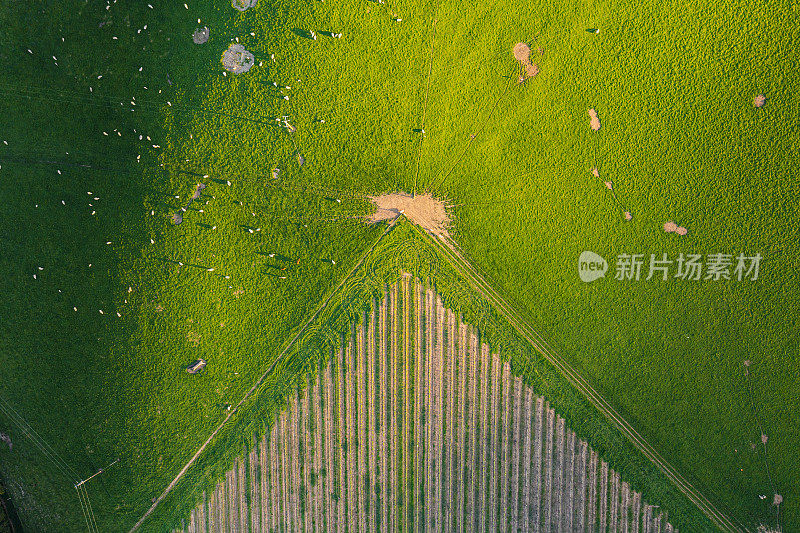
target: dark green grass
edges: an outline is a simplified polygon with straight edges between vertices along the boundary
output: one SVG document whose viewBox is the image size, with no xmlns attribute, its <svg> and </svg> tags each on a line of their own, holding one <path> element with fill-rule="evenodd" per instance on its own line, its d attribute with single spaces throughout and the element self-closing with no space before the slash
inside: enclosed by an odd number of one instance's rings
<svg viewBox="0 0 800 533">
<path fill-rule="evenodd" d="M 162 166 L 155 143 L 167 150 L 179 140 L 164 133 L 198 117 L 209 127 L 239 126 L 244 120 L 205 113 L 187 94 L 178 108 L 178 99 L 190 86 L 182 69 L 189 45 L 172 47 L 165 37 L 185 34 L 186 28 L 171 26 L 170 13 L 120 9 L 112 16 L 114 24 L 97 30 L 102 6 L 88 14 L 65 6 L 48 14 L 64 25 L 44 29 L 35 7 L 4 15 L 11 25 L 4 44 L 15 60 L 3 59 L 10 75 L 4 82 L 2 168 L 2 313 L 2 395 L 83 479 L 119 458 L 120 462 L 86 485 L 102 531 L 125 530 L 141 515 L 224 416 L 226 404 L 236 403 L 278 352 L 279 347 L 373 238 L 374 229 L 352 219 L 331 222 L 347 210 L 349 215 L 365 213 L 363 201 L 348 198 L 340 210 L 319 191 L 305 190 L 304 183 L 267 184 L 268 167 L 256 173 L 247 153 L 221 153 L 234 170 L 251 170 L 247 176 L 231 174 L 223 162 L 212 170 L 204 160 L 187 161 L 178 154 Z M 81 530 L 83 518 L 71 478 L 65 476 L 5 417 L 1 426 L 14 437 L 14 451 L 0 451 L 4 473 L 16 481 L 10 486 L 28 528 L 39 531 Z M 169 216 L 185 202 L 199 179 L 208 182 L 202 202 L 194 204 L 180 227 L 169 224 Z M 138 53 L 135 29 L 148 22 L 152 29 L 154 54 Z M 116 34 L 131 55 L 86 54 L 111 42 Z M 259 125 L 240 134 L 258 136 L 266 147 L 277 138 L 273 125 Z M 200 356 L 210 363 L 204 375 L 191 377 L 184 367 Z M 59 45 L 61 34 L 82 42 Z M 167 101 L 174 101 L 176 112 L 167 114 Z M 59 67 L 47 63 L 52 55 L 59 57 Z M 213 172 L 217 182 L 200 177 Z M 140 132 L 153 140 L 137 140 Z"/>
</svg>

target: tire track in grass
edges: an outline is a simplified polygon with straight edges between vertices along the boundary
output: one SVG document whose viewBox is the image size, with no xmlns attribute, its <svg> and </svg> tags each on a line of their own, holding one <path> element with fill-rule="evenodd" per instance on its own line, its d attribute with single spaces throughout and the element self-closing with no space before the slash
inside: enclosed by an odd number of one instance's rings
<svg viewBox="0 0 800 533">
<path fill-rule="evenodd" d="M 577 389 L 620 431 L 624 434 L 639 451 L 652 463 L 691 501 L 718 527 L 724 531 L 735 533 L 744 533 L 748 531 L 740 523 L 736 522 L 716 507 L 655 450 L 651 444 L 626 420 L 560 355 L 555 352 L 549 345 L 485 280 L 470 263 L 466 261 L 455 243 L 447 237 L 436 238 L 412 223 L 413 227 L 439 250 L 451 264 L 472 286 L 478 293 L 497 309 L 497 310 L 522 337 L 526 340 Z"/>
<path fill-rule="evenodd" d="M 424 494 L 424 477 L 425 473 L 424 454 L 424 446 L 425 428 L 423 420 L 425 405 L 425 362 L 427 351 L 426 345 L 427 339 L 427 292 L 418 284 L 417 301 L 418 310 L 417 317 L 417 347 L 415 371 L 416 375 L 415 384 L 415 400 L 416 406 L 414 424 L 414 455 L 415 473 L 414 477 L 415 481 L 412 499 L 412 503 L 409 507 L 408 531 L 417 531 L 417 525 L 421 522 L 420 515 L 424 508 L 421 499 Z"/>
</svg>

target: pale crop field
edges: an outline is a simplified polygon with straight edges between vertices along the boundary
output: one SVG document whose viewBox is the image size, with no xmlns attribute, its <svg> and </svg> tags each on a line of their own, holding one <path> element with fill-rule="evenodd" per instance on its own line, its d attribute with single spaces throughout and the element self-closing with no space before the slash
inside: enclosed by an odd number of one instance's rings
<svg viewBox="0 0 800 533">
<path fill-rule="evenodd" d="M 329 364 L 304 389 L 292 397 L 271 428 L 250 447 L 213 491 L 208 492 L 176 531 L 191 533 L 231 531 L 483 531 L 496 528 L 502 531 L 589 531 L 674 532 L 665 510 L 648 504 L 600 455 L 570 429 L 545 398 L 537 395 L 483 342 L 477 332 L 448 309 L 432 289 L 405 275 L 401 282 L 387 287 L 383 298 L 374 301 L 332 354 Z"/>
</svg>

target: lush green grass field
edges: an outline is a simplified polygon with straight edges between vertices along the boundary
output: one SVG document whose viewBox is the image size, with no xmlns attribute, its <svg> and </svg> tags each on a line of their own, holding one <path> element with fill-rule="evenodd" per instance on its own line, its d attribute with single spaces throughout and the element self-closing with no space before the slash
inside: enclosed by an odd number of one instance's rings
<svg viewBox="0 0 800 533">
<path fill-rule="evenodd" d="M 488 273 L 490 282 L 519 306 L 548 338 L 648 435 L 659 450 L 710 496 L 750 520 L 774 516 L 771 488 L 764 467 L 760 437 L 749 403 L 743 360 L 751 360 L 755 403 L 769 439 L 767 449 L 775 489 L 784 496 L 783 525 L 787 531 L 798 528 L 796 445 L 800 436 L 794 409 L 799 393 L 797 317 L 798 170 L 790 163 L 796 154 L 798 100 L 783 80 L 798 69 L 797 56 L 787 44 L 797 38 L 785 5 L 775 3 L 758 10 L 745 2 L 708 3 L 690 9 L 678 4 L 621 3 L 586 5 L 563 11 L 561 6 L 533 10 L 531 31 L 545 50 L 539 77 L 499 98 L 507 82 L 496 80 L 491 91 L 485 84 L 493 69 L 474 52 L 464 57 L 473 37 L 447 39 L 452 60 L 469 63 L 473 76 L 441 78 L 429 104 L 430 127 L 426 174 L 439 192 L 466 204 L 458 209 L 457 239 L 471 259 Z M 611 260 L 619 253 L 668 254 L 674 260 L 679 253 L 760 253 L 764 258 L 758 281 L 614 281 L 613 276 L 585 285 L 576 273 L 578 255 L 589 249 Z M 441 179 L 448 166 L 432 155 L 461 152 L 477 125 L 484 128 L 454 172 Z M 465 27 L 503 49 L 490 29 L 514 25 L 501 15 Z M 619 199 L 634 216 L 627 223 L 605 186 L 588 172 L 596 165 L 603 180 L 612 180 Z M 686 237 L 663 233 L 662 224 L 672 219 L 690 229 Z M 597 134 L 588 128 L 587 107 L 597 108 L 603 127 Z M 759 92 L 770 96 L 767 106 L 756 110 L 751 101 Z M 470 112 L 460 114 L 453 101 L 468 101 Z M 492 117 L 471 110 L 496 105 Z M 602 29 L 597 36 L 581 31 L 588 26 Z M 504 40 L 515 39 L 511 28 Z"/>
<path fill-rule="evenodd" d="M 754 398 L 769 439 L 770 474 L 784 499 L 782 522 L 787 531 L 800 527 L 796 415 L 790 411 L 800 391 L 796 325 L 798 249 L 797 100 L 788 83 L 797 71 L 793 6 L 775 2 L 759 7 L 736 1 L 692 6 L 638 2 L 531 4 L 477 8 L 469 2 L 387 4 L 329 1 L 322 3 L 263 2 L 242 14 L 224 2 L 126 7 L 105 4 L 3 5 L 1 112 L 0 178 L 1 258 L 0 393 L 84 479 L 118 457 L 122 460 L 87 485 L 102 530 L 125 530 L 140 516 L 283 346 L 382 231 L 350 218 L 368 210 L 360 194 L 393 189 L 429 189 L 455 202 L 455 238 L 475 264 L 689 479 L 747 523 L 773 516 L 763 460 L 748 444 L 760 439 L 748 404 L 742 361 L 753 360 Z M 620 253 L 760 253 L 765 257 L 758 281 L 599 281 L 583 285 L 574 268 L 583 249 L 611 258 Z M 6 478 L 18 480 L 19 507 L 34 530 L 77 529 L 83 520 L 71 482 L 20 436 L 12 454 L 0 447 L 0 464 Z M 511 45 L 534 39 L 544 49 L 538 76 L 518 87 Z M 219 55 L 236 37 L 256 56 L 257 65 L 247 74 L 223 76 Z M 201 179 L 209 185 L 178 227 L 168 219 Z M 596 165 L 634 218 L 626 223 L 605 186 L 588 172 Z M 211 28 L 211 41 L 199 47 L 190 40 L 198 18 Z M 182 368 L 200 356 L 210 361 L 205 375 L 189 377 Z M 341 31 L 344 37 L 308 39 L 291 30 Z M 684 238 L 660 230 L 669 219 L 690 229 Z M 597 108 L 603 127 L 597 134 L 588 128 L 588 107 Z M 273 120 L 285 114 L 299 130 L 291 136 Z M 752 98 L 762 92 L 769 97 L 765 108 L 753 109 Z M 201 463 L 211 472 L 222 451 Z M 273 166 L 283 169 L 278 182 L 268 177 Z M 1 428 L 15 427 L 0 413 Z"/>
</svg>

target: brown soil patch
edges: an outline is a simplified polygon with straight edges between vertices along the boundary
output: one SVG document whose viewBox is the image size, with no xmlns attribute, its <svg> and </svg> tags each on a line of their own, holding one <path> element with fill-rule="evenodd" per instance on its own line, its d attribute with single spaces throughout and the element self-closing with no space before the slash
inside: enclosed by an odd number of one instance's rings
<svg viewBox="0 0 800 533">
<path fill-rule="evenodd" d="M 597 131 L 599 130 L 601 126 L 599 118 L 597 113 L 595 109 L 591 108 L 587 111 L 590 117 L 590 126 L 592 130 Z"/>
<path fill-rule="evenodd" d="M 530 61 L 531 50 L 528 44 L 520 42 L 514 45 L 512 52 L 515 58 L 519 62 L 521 73 L 518 80 L 519 84 L 523 82 L 528 78 L 534 77 L 538 74 L 539 70 L 538 66 Z"/>
<path fill-rule="evenodd" d="M 672 221 L 667 221 L 669 222 L 664 223 L 663 228 L 665 232 L 675 232 L 678 228 L 677 224 Z"/>
<path fill-rule="evenodd" d="M 763 107 L 766 101 L 766 97 L 762 94 L 758 94 L 754 99 L 754 106 L 758 108 Z"/>
<path fill-rule="evenodd" d="M 512 52 L 516 60 L 522 62 L 529 62 L 531 49 L 526 43 L 520 43 L 515 44 Z"/>
<path fill-rule="evenodd" d="M 378 209 L 368 217 L 368 222 L 373 223 L 386 220 L 393 221 L 401 215 L 406 216 L 409 220 L 435 235 L 449 236 L 450 219 L 447 213 L 447 205 L 442 201 L 435 198 L 429 194 L 422 194 L 412 195 L 407 193 L 400 192 L 369 197 Z"/>
</svg>

